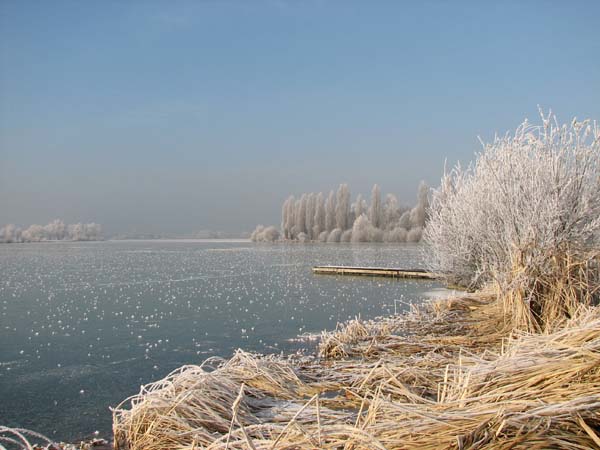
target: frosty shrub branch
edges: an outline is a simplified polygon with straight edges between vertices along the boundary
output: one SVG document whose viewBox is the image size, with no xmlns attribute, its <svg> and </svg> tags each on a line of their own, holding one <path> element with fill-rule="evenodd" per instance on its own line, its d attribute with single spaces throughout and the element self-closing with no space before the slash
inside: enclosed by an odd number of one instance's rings
<svg viewBox="0 0 600 450">
<path fill-rule="evenodd" d="M 101 225 L 94 223 L 83 224 L 79 223 L 67 225 L 61 220 L 58 219 L 44 226 L 40 225 L 32 225 L 25 229 L 22 229 L 12 224 L 6 225 L 0 229 L 0 243 L 12 243 L 35 242 L 65 240 L 70 241 L 93 241 L 102 239 L 102 234 Z"/>
<path fill-rule="evenodd" d="M 466 170 L 459 166 L 444 175 L 440 187 L 433 192 L 428 224 L 424 232 L 424 239 L 432 251 L 432 269 L 449 277 L 454 281 L 477 288 L 492 284 L 499 289 L 504 308 L 515 325 L 530 330 L 543 330 L 551 323 L 570 317 L 581 303 L 597 302 L 599 293 L 598 254 L 600 231 L 600 130 L 595 122 L 574 120 L 568 125 L 560 125 L 552 114 L 545 116 L 541 113 L 542 124 L 536 127 L 525 121 L 514 133 L 496 137 L 491 143 L 483 145 L 483 150 Z"/>
<path fill-rule="evenodd" d="M 326 198 L 323 193 L 306 193 L 297 198 L 290 195 L 282 205 L 282 215 L 281 232 L 272 226 L 266 227 L 259 225 L 251 235 L 251 240 L 272 242 L 280 239 L 304 242 L 309 241 L 332 242 L 416 242 L 420 240 L 425 223 L 427 210 L 429 205 L 428 200 L 429 188 L 423 181 L 418 188 L 417 203 L 413 208 L 401 207 L 395 194 L 387 194 L 383 202 L 378 184 L 373 186 L 369 203 L 359 194 L 352 204 L 348 184 L 341 184 L 336 192 L 331 191 Z"/>
</svg>

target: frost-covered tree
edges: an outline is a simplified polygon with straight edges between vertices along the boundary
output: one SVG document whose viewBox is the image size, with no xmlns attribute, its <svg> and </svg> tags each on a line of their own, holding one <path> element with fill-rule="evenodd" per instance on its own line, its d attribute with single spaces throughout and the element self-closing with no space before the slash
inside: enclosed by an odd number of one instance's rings
<svg viewBox="0 0 600 450">
<path fill-rule="evenodd" d="M 543 329 L 554 322 L 570 315 L 579 302 L 599 301 L 598 260 L 590 261 L 589 251 L 600 248 L 600 130 L 595 122 L 573 120 L 569 125 L 560 125 L 553 114 L 547 117 L 542 114 L 542 124 L 534 127 L 526 121 L 512 133 L 496 137 L 491 143 L 483 145 L 483 150 L 467 170 L 458 166 L 443 176 L 440 188 L 434 191 L 424 238 L 432 253 L 432 269 L 445 274 L 465 284 L 480 286 L 489 283 L 498 286 L 504 310 L 516 326 L 531 330 Z"/>
<path fill-rule="evenodd" d="M 289 239 L 293 238 L 293 236 L 292 231 L 295 225 L 295 207 L 296 201 L 294 196 L 291 196 L 288 206 L 288 210 L 287 214 L 288 220 L 288 229 Z"/>
<path fill-rule="evenodd" d="M 61 240 L 65 239 L 66 235 L 67 228 L 62 220 L 57 219 L 52 222 L 44 226 L 44 232 L 47 240 Z"/>
<path fill-rule="evenodd" d="M 314 221 L 316 205 L 316 196 L 314 193 L 310 193 L 307 197 L 306 212 L 306 219 L 305 217 L 306 225 L 306 232 L 310 240 L 314 239 L 313 233 Z"/>
<path fill-rule="evenodd" d="M 379 227 L 381 220 L 381 194 L 379 186 L 375 184 L 372 189 L 371 196 L 371 203 L 369 209 L 369 219 L 371 223 L 375 227 Z"/>
<path fill-rule="evenodd" d="M 381 192 L 378 185 L 373 185 L 371 206 L 367 204 L 360 193 L 354 203 L 350 204 L 350 191 L 348 185 L 342 183 L 336 192 L 331 191 L 325 201 L 323 194 L 302 194 L 298 201 L 292 195 L 283 202 L 281 231 L 283 239 L 296 240 L 301 232 L 307 235 L 303 239 L 314 241 L 327 241 L 346 242 L 353 233 L 344 233 L 352 230 L 356 221 L 364 214 L 370 223 L 368 237 L 363 238 L 361 232 L 357 233 L 361 240 L 366 239 L 370 242 L 397 242 L 416 241 L 420 238 L 427 215 L 429 189 L 422 182 L 418 194 L 417 203 L 412 209 L 401 207 L 396 196 L 392 194 L 386 195 L 383 205 L 381 201 Z M 338 233 L 331 233 L 336 228 L 342 231 Z M 372 217 L 376 220 L 377 226 L 372 223 Z M 414 231 L 408 235 L 412 228 Z"/>
<path fill-rule="evenodd" d="M 361 194 L 358 194 L 355 203 L 353 203 L 352 207 L 354 214 L 355 220 L 357 219 L 363 214 L 367 212 L 367 207 L 366 202 L 363 198 Z"/>
<path fill-rule="evenodd" d="M 40 242 L 46 240 L 44 227 L 41 225 L 35 224 L 30 226 L 22 232 L 22 239 L 26 242 Z"/>
<path fill-rule="evenodd" d="M 420 228 L 424 227 L 426 220 L 426 214 L 429 207 L 429 202 L 428 198 L 430 189 L 424 182 L 421 182 L 418 189 L 417 201 L 417 205 L 411 210 L 410 215 L 410 226 L 416 228 Z"/>
<path fill-rule="evenodd" d="M 282 207 L 282 223 L 281 228 L 285 239 L 291 239 L 291 229 L 294 224 L 293 221 L 293 209 L 295 200 L 294 196 L 289 196 L 284 203 Z"/>
<path fill-rule="evenodd" d="M 13 225 L 7 225 L 0 229 L 0 242 L 4 243 L 27 242 L 36 242 L 62 240 L 97 240 L 102 239 L 102 230 L 100 225 L 95 223 L 83 224 L 82 223 L 66 226 L 62 220 L 57 219 L 45 226 L 34 224 L 23 230 Z"/>
<path fill-rule="evenodd" d="M 284 202 L 282 206 L 281 213 L 281 230 L 284 237 L 284 239 L 289 239 L 288 228 L 287 212 L 287 208 L 289 201 L 289 196 Z"/>
<path fill-rule="evenodd" d="M 405 229 L 409 230 L 411 226 L 410 215 L 411 215 L 411 211 L 410 210 L 402 213 L 398 221 L 398 226 Z"/>
<path fill-rule="evenodd" d="M 313 231 L 314 233 L 314 238 L 317 239 L 322 231 L 325 231 L 326 227 L 325 222 L 325 209 L 323 193 L 320 191 L 316 198 L 316 202 L 315 211 Z"/>
<path fill-rule="evenodd" d="M 369 240 L 370 229 L 372 225 L 369 219 L 365 214 L 361 214 L 355 221 L 353 225 L 352 232 L 352 242 L 368 242 Z"/>
<path fill-rule="evenodd" d="M 17 227 L 13 224 L 8 224 L 0 229 L 0 243 L 17 243 L 22 241 L 22 233 L 21 229 Z"/>
<path fill-rule="evenodd" d="M 306 208 L 307 198 L 306 194 L 302 194 L 300 198 L 296 203 L 295 225 L 298 233 L 306 233 Z"/>
<path fill-rule="evenodd" d="M 383 207 L 383 211 L 382 215 L 383 217 L 381 228 L 389 230 L 394 228 L 397 224 L 400 217 L 400 210 L 399 203 L 397 197 L 393 194 L 387 194 Z"/>
<path fill-rule="evenodd" d="M 85 240 L 84 237 L 85 236 L 84 225 L 81 223 L 75 223 L 77 224 L 73 224 L 69 225 L 68 229 L 68 233 L 71 240 L 77 241 L 81 241 Z"/>
<path fill-rule="evenodd" d="M 101 225 L 94 223 L 85 224 L 81 223 L 77 223 L 68 226 L 69 239 L 75 241 L 84 241 L 97 240 L 101 233 Z"/>
<path fill-rule="evenodd" d="M 350 193 L 349 188 L 347 184 L 341 184 L 338 189 L 336 197 L 336 202 L 335 217 L 336 227 L 342 230 L 348 229 L 348 218 L 350 210 Z"/>
<path fill-rule="evenodd" d="M 325 211 L 326 229 L 330 233 L 335 227 L 336 222 L 335 217 L 335 195 L 332 189 L 329 194 L 327 200 L 325 207 Z"/>
</svg>

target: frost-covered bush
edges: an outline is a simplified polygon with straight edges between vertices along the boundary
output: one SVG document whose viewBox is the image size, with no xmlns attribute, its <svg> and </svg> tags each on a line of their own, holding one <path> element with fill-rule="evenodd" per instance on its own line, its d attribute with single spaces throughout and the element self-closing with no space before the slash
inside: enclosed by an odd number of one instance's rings
<svg viewBox="0 0 600 450">
<path fill-rule="evenodd" d="M 343 232 L 340 238 L 340 242 L 351 242 L 352 240 L 352 229 L 348 229 Z"/>
<path fill-rule="evenodd" d="M 261 236 L 265 229 L 265 226 L 263 225 L 257 225 L 257 226 L 250 236 L 251 241 L 256 242 L 257 242 L 260 236 Z"/>
<path fill-rule="evenodd" d="M 258 225 L 255 230 L 251 234 L 250 239 L 254 242 L 274 242 L 278 240 L 280 236 L 279 231 L 273 226 L 265 227 L 262 225 Z"/>
<path fill-rule="evenodd" d="M 423 229 L 419 226 L 418 227 L 412 228 L 408 232 L 406 238 L 407 242 L 418 242 L 421 240 L 422 236 Z"/>
<path fill-rule="evenodd" d="M 297 239 L 298 241 L 303 243 L 308 241 L 309 239 L 308 235 L 306 233 L 302 232 L 298 234 Z"/>
<path fill-rule="evenodd" d="M 526 305 L 512 306 L 524 309 L 526 320 L 539 323 L 545 307 L 539 303 L 539 281 L 557 276 L 559 259 L 574 252 L 580 255 L 599 246 L 600 216 L 600 132 L 597 123 L 572 121 L 569 125 L 559 125 L 554 115 L 546 117 L 542 114 L 542 125 L 534 126 L 525 121 L 514 133 L 495 138 L 491 144 L 484 144 L 483 150 L 467 170 L 457 167 L 443 177 L 440 186 L 433 194 L 429 220 L 423 238 L 432 250 L 432 269 L 452 277 L 463 284 L 479 287 L 493 281 L 504 292 L 519 292 Z"/>
<path fill-rule="evenodd" d="M 397 227 L 392 230 L 386 231 L 384 234 L 384 242 L 395 243 L 401 243 L 407 241 L 407 234 L 408 234 L 406 229 L 402 227 Z"/>
<path fill-rule="evenodd" d="M 263 237 L 264 241 L 271 242 L 273 242 L 279 239 L 280 235 L 279 231 L 273 226 L 271 226 L 266 228 L 263 232 Z"/>
<path fill-rule="evenodd" d="M 355 220 L 353 227 L 351 231 L 352 242 L 383 242 L 386 233 L 373 225 L 370 219 L 364 214 L 363 214 Z M 399 242 L 390 240 L 385 242 Z"/>
<path fill-rule="evenodd" d="M 329 243 L 336 243 L 340 242 L 342 233 L 342 230 L 339 228 L 334 228 L 328 236 L 327 241 Z"/>
<path fill-rule="evenodd" d="M 365 214 L 361 214 L 355 221 L 353 225 L 352 234 L 352 242 L 368 242 L 369 238 L 369 230 L 372 226 L 371 222 Z"/>
</svg>

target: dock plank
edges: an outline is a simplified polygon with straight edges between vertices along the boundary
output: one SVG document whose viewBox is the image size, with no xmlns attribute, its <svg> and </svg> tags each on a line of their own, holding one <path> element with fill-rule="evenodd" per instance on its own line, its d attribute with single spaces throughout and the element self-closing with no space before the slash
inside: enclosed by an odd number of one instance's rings
<svg viewBox="0 0 600 450">
<path fill-rule="evenodd" d="M 312 268 L 314 274 L 343 275 L 371 276 L 380 277 L 402 278 L 423 279 L 434 279 L 439 278 L 434 274 L 421 269 L 406 269 L 396 268 L 374 267 L 335 266 L 329 265 L 325 266 L 316 266 Z"/>
</svg>

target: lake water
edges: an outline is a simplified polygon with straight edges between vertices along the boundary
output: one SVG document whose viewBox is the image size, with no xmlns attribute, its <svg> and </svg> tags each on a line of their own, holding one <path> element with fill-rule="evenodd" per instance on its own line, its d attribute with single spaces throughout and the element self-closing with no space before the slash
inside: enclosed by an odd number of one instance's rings
<svg viewBox="0 0 600 450">
<path fill-rule="evenodd" d="M 394 300 L 419 302 L 440 285 L 433 282 L 417 280 L 407 281 L 377 278 L 318 276 L 312 274 L 311 266 L 320 264 L 390 266 L 408 268 L 422 267 L 422 251 L 418 245 L 336 244 L 254 244 L 244 241 L 107 241 L 83 243 L 62 242 L 52 243 L 0 245 L 0 425 L 18 426 L 36 430 L 58 440 L 71 440 L 89 436 L 95 429 L 108 438 L 111 427 L 110 407 L 138 391 L 140 385 L 159 379 L 181 365 L 198 363 L 213 355 L 228 357 L 237 347 L 264 353 L 297 351 L 300 345 L 313 348 L 315 344 L 294 342 L 296 335 L 334 328 L 337 323 L 359 315 L 366 319 L 394 312 Z"/>
</svg>

